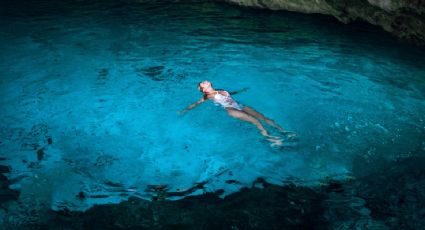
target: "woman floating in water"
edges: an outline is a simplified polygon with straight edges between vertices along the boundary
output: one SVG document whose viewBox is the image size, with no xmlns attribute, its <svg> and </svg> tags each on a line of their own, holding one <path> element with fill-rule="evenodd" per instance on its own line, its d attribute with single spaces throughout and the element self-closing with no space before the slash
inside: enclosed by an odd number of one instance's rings
<svg viewBox="0 0 425 230">
<path fill-rule="evenodd" d="M 202 98 L 193 104 L 189 106 L 185 109 L 180 112 L 182 113 L 186 112 L 191 109 L 208 100 L 213 100 L 217 104 L 219 104 L 225 108 L 230 116 L 245 121 L 249 122 L 255 125 L 260 131 L 263 136 L 267 137 L 268 141 L 272 142 L 272 146 L 282 145 L 282 138 L 270 135 L 260 122 L 259 120 L 263 120 L 270 125 L 276 128 L 282 132 L 286 132 L 283 128 L 277 124 L 272 120 L 266 117 L 262 114 L 251 108 L 247 106 L 243 106 L 232 99 L 231 94 L 235 94 L 239 92 L 229 92 L 222 90 L 216 90 L 212 87 L 212 83 L 208 81 L 204 81 L 198 84 L 198 90 L 203 93 Z"/>
</svg>

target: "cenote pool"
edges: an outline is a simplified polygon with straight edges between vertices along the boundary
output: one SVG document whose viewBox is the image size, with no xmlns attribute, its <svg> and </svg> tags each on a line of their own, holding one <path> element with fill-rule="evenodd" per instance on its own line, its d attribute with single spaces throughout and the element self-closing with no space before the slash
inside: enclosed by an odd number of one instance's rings
<svg viewBox="0 0 425 230">
<path fill-rule="evenodd" d="M 2 222 L 10 224 L 27 223 L 29 209 L 49 209 L 55 211 L 85 211 L 97 205 L 125 202 L 130 198 L 175 201 L 212 192 L 223 199 L 245 188 L 262 187 L 256 183 L 259 179 L 276 186 L 288 185 L 315 188 L 332 181 L 347 182 L 363 177 L 385 164 L 392 164 L 380 172 L 384 175 L 402 162 L 423 157 L 425 150 L 425 49 L 402 43 L 379 28 L 361 23 L 343 24 L 327 16 L 250 9 L 210 2 L 172 3 L 133 1 L 1 1 L 0 6 L 0 155 L 9 190 L 20 194 L 13 201 L 2 201 Z M 244 92 L 232 96 L 236 101 L 252 107 L 273 119 L 284 128 L 297 134 L 297 138 L 284 138 L 284 145 L 278 148 L 270 146 L 253 125 L 229 117 L 224 109 L 211 102 L 204 103 L 183 115 L 176 113 L 202 97 L 196 85 L 203 80 L 210 80 L 216 88 L 232 91 L 249 88 Z M 421 169 L 424 161 L 417 161 L 408 167 Z M 370 207 L 360 205 L 365 216 L 370 214 Z M 264 124 L 272 135 L 281 135 L 273 128 Z"/>
</svg>

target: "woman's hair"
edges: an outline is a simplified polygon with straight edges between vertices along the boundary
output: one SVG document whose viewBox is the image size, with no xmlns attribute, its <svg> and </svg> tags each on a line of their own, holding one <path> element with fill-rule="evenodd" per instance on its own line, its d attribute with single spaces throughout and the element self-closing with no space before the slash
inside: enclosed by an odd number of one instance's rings
<svg viewBox="0 0 425 230">
<path fill-rule="evenodd" d="M 203 81 L 198 83 L 197 89 L 202 92 L 201 89 L 201 84 L 205 82 L 208 82 L 212 88 L 212 83 L 207 80 L 205 80 Z"/>
<path fill-rule="evenodd" d="M 200 84 L 204 82 L 209 82 L 212 87 L 212 83 L 210 81 L 206 80 L 205 80 L 203 81 L 202 81 L 198 83 L 198 87 L 200 87 Z"/>
</svg>

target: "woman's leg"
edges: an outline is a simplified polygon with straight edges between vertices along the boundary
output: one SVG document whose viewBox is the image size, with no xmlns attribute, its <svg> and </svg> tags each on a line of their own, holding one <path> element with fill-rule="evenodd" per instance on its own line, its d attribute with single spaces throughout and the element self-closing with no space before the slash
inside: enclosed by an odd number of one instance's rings
<svg viewBox="0 0 425 230">
<path fill-rule="evenodd" d="M 254 117 L 243 111 L 238 110 L 230 108 L 227 108 L 228 114 L 233 117 L 241 120 L 249 122 L 255 125 L 260 131 L 263 136 L 268 137 L 267 141 L 268 140 L 270 141 L 274 144 L 272 145 L 282 145 L 282 141 L 278 137 L 270 136 L 267 131 L 259 121 Z"/>
<path fill-rule="evenodd" d="M 263 120 L 270 125 L 276 128 L 280 131 L 284 131 L 284 129 L 272 120 L 266 117 L 262 114 L 258 112 L 252 108 L 248 107 L 249 106 L 244 106 L 243 109 L 243 111 L 250 115 L 259 119 Z"/>
<path fill-rule="evenodd" d="M 230 108 L 227 108 L 227 111 L 229 115 L 235 118 L 245 121 L 247 121 L 255 125 L 260 131 L 262 135 L 267 136 L 268 136 L 268 132 L 258 120 L 252 116 L 242 111 Z"/>
</svg>

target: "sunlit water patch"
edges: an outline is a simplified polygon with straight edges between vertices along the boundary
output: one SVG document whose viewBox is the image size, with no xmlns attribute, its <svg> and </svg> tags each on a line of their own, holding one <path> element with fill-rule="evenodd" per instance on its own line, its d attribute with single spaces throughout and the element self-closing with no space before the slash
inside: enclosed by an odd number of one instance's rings
<svg viewBox="0 0 425 230">
<path fill-rule="evenodd" d="M 361 24 L 343 25 L 327 17 L 280 12 L 257 11 L 210 3 L 173 4 L 145 3 L 138 1 L 83 1 L 48 3 L 39 0 L 24 4 L 19 2 L 1 4 L 0 45 L 1 155 L 13 170 L 8 176 L 15 182 L 11 187 L 21 191 L 21 200 L 46 204 L 54 209 L 84 210 L 95 204 L 123 201 L 132 196 L 145 198 L 160 197 L 178 199 L 186 196 L 218 191 L 225 195 L 251 185 L 259 177 L 276 184 L 294 183 L 315 186 L 327 178 L 349 179 L 355 158 L 396 160 L 425 152 L 424 94 L 425 90 L 425 65 L 423 49 L 402 45 L 377 28 Z M 247 91 L 233 96 L 237 101 L 256 109 L 298 135 L 298 139 L 286 139 L 282 148 L 273 148 L 252 125 L 230 118 L 223 109 L 206 102 L 183 116 L 176 113 L 201 97 L 196 88 L 198 82 L 205 79 L 212 81 L 215 87 L 231 91 L 249 87 Z M 279 135 L 271 126 L 265 126 L 274 135 Z"/>
</svg>

